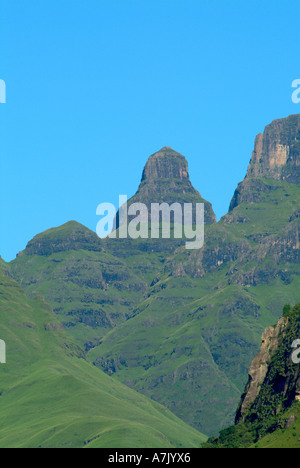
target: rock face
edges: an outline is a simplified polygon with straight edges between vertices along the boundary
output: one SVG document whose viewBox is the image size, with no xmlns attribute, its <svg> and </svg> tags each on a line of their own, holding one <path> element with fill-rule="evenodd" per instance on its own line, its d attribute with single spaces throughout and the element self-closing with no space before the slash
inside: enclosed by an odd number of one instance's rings
<svg viewBox="0 0 300 468">
<path fill-rule="evenodd" d="M 276 120 L 266 127 L 264 133 L 257 136 L 255 142 L 255 146 L 247 173 L 247 177 L 264 177 L 273 178 L 277 180 L 285 180 L 289 182 L 296 183 L 300 183 L 300 115 L 293 115 L 287 118 Z"/>
<path fill-rule="evenodd" d="M 145 182 L 162 179 L 171 179 L 186 180 L 187 185 L 191 187 L 191 184 L 189 180 L 188 165 L 185 157 L 179 153 L 173 150 L 169 147 L 164 147 L 159 151 L 150 156 L 145 166 L 143 171 L 141 185 Z"/>
<path fill-rule="evenodd" d="M 293 342 L 300 338 L 300 303 L 291 310 L 287 310 L 284 316 L 280 318 L 275 327 L 268 327 L 264 332 L 262 336 L 262 345 L 259 353 L 254 359 L 249 370 L 249 380 L 247 384 L 236 415 L 236 423 L 243 421 L 249 422 L 268 417 L 276 416 L 291 406 L 295 401 L 299 401 L 300 397 L 300 365 L 292 361 Z"/>
<path fill-rule="evenodd" d="M 274 327 L 267 327 L 262 336 L 262 345 L 259 353 L 254 359 L 249 370 L 249 379 L 236 414 L 235 425 L 221 431 L 217 438 L 210 438 L 204 448 L 247 448 L 252 447 L 263 448 L 298 448 L 300 431 L 299 419 L 300 413 L 300 365 L 299 361 L 300 351 L 299 345 L 300 339 L 300 302 L 295 307 L 285 306 L 283 310 L 283 315 Z"/>
<path fill-rule="evenodd" d="M 134 203 L 144 203 L 147 207 L 150 216 L 151 207 L 151 203 L 166 203 L 170 205 L 173 203 L 179 203 L 182 205 L 185 203 L 204 203 L 205 207 L 205 224 L 212 224 L 216 222 L 216 217 L 210 203 L 204 199 L 191 183 L 189 177 L 187 160 L 184 156 L 169 147 L 165 147 L 150 156 L 144 168 L 140 185 L 137 192 L 128 202 L 128 207 Z M 117 227 L 119 227 L 119 214 L 117 214 Z"/>
<path fill-rule="evenodd" d="M 260 181 L 260 177 L 297 184 L 300 184 L 300 114 L 292 115 L 284 119 L 275 120 L 265 128 L 264 133 L 257 135 L 251 159 L 245 179 L 239 185 L 230 204 L 230 211 L 243 202 L 255 202 L 259 201 L 262 191 L 266 190 L 266 186 Z"/>
<path fill-rule="evenodd" d="M 237 420 L 241 419 L 246 410 L 254 401 L 257 396 L 267 374 L 272 354 L 277 350 L 279 343 L 278 339 L 279 335 L 283 331 L 287 321 L 282 317 L 275 327 L 267 327 L 262 335 L 262 342 L 260 351 L 251 364 L 249 370 L 249 380 L 244 393 L 238 413 Z"/>
</svg>

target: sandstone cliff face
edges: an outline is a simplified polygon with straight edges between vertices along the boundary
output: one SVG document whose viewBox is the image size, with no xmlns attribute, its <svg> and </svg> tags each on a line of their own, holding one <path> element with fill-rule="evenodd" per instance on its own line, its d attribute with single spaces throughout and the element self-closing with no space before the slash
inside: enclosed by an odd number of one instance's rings
<svg viewBox="0 0 300 468">
<path fill-rule="evenodd" d="M 249 369 L 249 380 L 245 390 L 239 410 L 239 418 L 243 416 L 247 408 L 249 408 L 254 401 L 258 394 L 266 376 L 272 355 L 277 349 L 279 344 L 278 340 L 279 334 L 283 331 L 286 324 L 286 319 L 281 318 L 278 322 L 275 327 L 267 327 L 262 335 L 262 344 L 259 352 L 252 362 Z"/>
<path fill-rule="evenodd" d="M 262 345 L 259 353 L 254 359 L 249 369 L 249 378 L 236 415 L 236 423 L 243 421 L 251 421 L 268 416 L 275 416 L 288 408 L 296 401 L 300 401 L 300 364 L 295 363 L 292 359 L 292 344 L 295 340 L 300 338 L 300 304 L 299 304 L 280 318 L 275 327 L 268 327 L 264 332 L 262 336 Z"/>
<path fill-rule="evenodd" d="M 264 177 L 273 178 L 277 180 L 285 180 L 294 183 L 299 183 L 300 169 L 300 115 L 293 115 L 285 119 L 279 119 L 274 121 L 266 127 L 264 133 L 257 136 L 255 142 L 255 146 L 247 173 L 247 177 Z M 286 167 L 289 166 L 287 172 Z"/>
<path fill-rule="evenodd" d="M 184 180 L 188 183 L 186 184 L 191 186 L 189 181 L 188 166 L 186 158 L 181 154 L 176 152 L 169 147 L 164 147 L 159 151 L 150 156 L 147 162 L 143 171 L 142 178 L 142 183 L 145 181 L 161 179 L 169 179 L 173 178 L 174 179 Z"/>
<path fill-rule="evenodd" d="M 268 186 L 262 182 L 259 178 L 273 179 L 279 181 L 285 181 L 289 183 L 300 184 L 300 113 L 286 118 L 276 120 L 266 127 L 263 134 L 258 134 L 255 140 L 254 148 L 245 179 L 239 184 L 235 192 L 229 208 L 230 211 L 243 202 L 259 202 L 263 193 L 273 190 L 272 185 Z"/>
</svg>

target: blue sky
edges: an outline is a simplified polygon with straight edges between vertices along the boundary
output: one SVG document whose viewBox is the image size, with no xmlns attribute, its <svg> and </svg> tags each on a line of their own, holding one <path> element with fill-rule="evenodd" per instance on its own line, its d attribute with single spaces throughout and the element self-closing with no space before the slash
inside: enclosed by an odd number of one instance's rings
<svg viewBox="0 0 300 468">
<path fill-rule="evenodd" d="M 97 222 L 96 207 L 101 202 L 117 203 L 119 194 L 133 195 L 140 181 L 141 173 L 148 156 L 164 146 L 170 146 L 188 158 L 191 181 L 204 197 L 212 202 L 218 218 L 226 213 L 237 183 L 243 179 L 250 159 L 255 137 L 272 120 L 300 112 L 300 106 L 292 103 L 292 81 L 300 78 L 299 47 L 300 1 L 278 0 L 194 0 L 0 0 L 0 79 L 6 80 L 7 104 L 0 104 L 0 194 L 1 212 L 0 253 L 6 261 L 13 259 L 32 237 L 42 231 L 74 219 L 95 230 Z"/>
</svg>

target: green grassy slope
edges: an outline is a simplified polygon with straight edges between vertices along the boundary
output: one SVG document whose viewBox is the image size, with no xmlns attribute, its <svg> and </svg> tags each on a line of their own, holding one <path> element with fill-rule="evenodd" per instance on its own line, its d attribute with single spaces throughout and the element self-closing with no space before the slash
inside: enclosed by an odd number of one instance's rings
<svg viewBox="0 0 300 468">
<path fill-rule="evenodd" d="M 266 417 L 265 426 L 272 424 L 267 433 L 263 430 L 261 435 L 254 424 L 239 423 L 238 425 L 222 430 L 218 438 L 210 438 L 201 448 L 300 448 L 300 402 L 295 402 L 289 409 L 281 413 L 275 418 L 268 420 Z"/>
<path fill-rule="evenodd" d="M 179 243 L 170 241 L 153 241 L 154 249 L 147 251 L 147 243 L 138 241 L 122 240 L 122 246 L 119 240 L 100 240 L 96 234 L 75 221 L 71 221 L 57 228 L 51 229 L 38 235 L 28 243 L 27 248 L 8 266 L 15 279 L 25 288 L 28 295 L 41 294 L 52 306 L 65 328 L 88 349 L 98 344 L 102 337 L 118 324 L 135 314 L 135 309 L 164 261 Z"/>
<path fill-rule="evenodd" d="M 295 403 L 289 410 L 283 413 L 282 418 L 285 422 L 285 427 L 279 428 L 273 432 L 263 437 L 254 444 L 251 445 L 251 448 L 300 448 L 300 403 Z"/>
<path fill-rule="evenodd" d="M 198 447 L 205 440 L 204 436 L 185 424 L 163 407 L 112 379 L 86 361 L 83 352 L 74 339 L 68 336 L 52 311 L 42 298 L 28 299 L 23 290 L 17 283 L 5 275 L 0 265 L 0 338 L 7 343 L 7 364 L 0 364 L 0 447 L 180 447 Z"/>
<path fill-rule="evenodd" d="M 299 224 L 300 188 L 295 184 L 259 178 L 244 181 L 243 196 L 239 195 L 239 204 L 217 223 L 205 228 L 205 247 L 199 251 L 188 251 L 175 240 L 130 240 L 108 239 L 100 241 L 95 234 L 77 223 L 70 223 L 37 236 L 29 244 L 24 253 L 9 265 L 11 272 L 30 294 L 40 292 L 52 306 L 65 327 L 87 350 L 89 360 L 125 384 L 165 405 L 178 416 L 202 432 L 212 435 L 233 422 L 235 408 L 246 381 L 248 368 L 258 349 L 262 331 L 277 320 L 284 304 L 297 302 L 300 286 L 299 263 Z"/>
<path fill-rule="evenodd" d="M 215 225 L 206 227 L 206 239 L 204 248 L 200 251 L 187 252 L 183 247 L 167 260 L 155 283 L 148 291 L 147 298 L 140 303 L 135 316 L 108 333 L 99 345 L 89 352 L 89 359 L 119 380 L 168 406 L 175 413 L 200 430 L 212 434 L 233 422 L 234 412 L 247 378 L 248 368 L 259 347 L 261 334 L 265 327 L 274 323 L 280 315 L 284 304 L 297 302 L 300 288 L 299 253 L 299 217 L 295 216 L 300 205 L 300 188 L 293 184 L 262 179 L 258 179 L 259 191 L 255 196 L 256 200 L 242 203 Z"/>
</svg>

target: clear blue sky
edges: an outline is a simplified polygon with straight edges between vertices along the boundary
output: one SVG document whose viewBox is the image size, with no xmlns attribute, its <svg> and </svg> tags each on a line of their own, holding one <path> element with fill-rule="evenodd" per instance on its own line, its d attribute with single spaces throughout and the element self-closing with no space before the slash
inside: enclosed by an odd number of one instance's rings
<svg viewBox="0 0 300 468">
<path fill-rule="evenodd" d="M 237 183 L 243 179 L 250 159 L 255 136 L 272 120 L 300 112 L 300 105 L 292 104 L 292 80 L 300 78 L 299 56 L 300 12 L 299 0 L 78 0 L 0 0 L 0 79 L 5 80 L 7 88 L 7 104 L 0 104 L 0 134 L 1 208 L 0 253 L 6 261 L 12 259 L 36 233 L 74 219 L 96 230 L 96 206 L 103 202 L 117 203 L 119 193 L 133 195 L 139 183 L 143 167 L 149 155 L 164 146 L 170 146 L 187 156 L 192 183 L 205 198 L 211 201 L 218 218 L 226 213 Z"/>
</svg>

